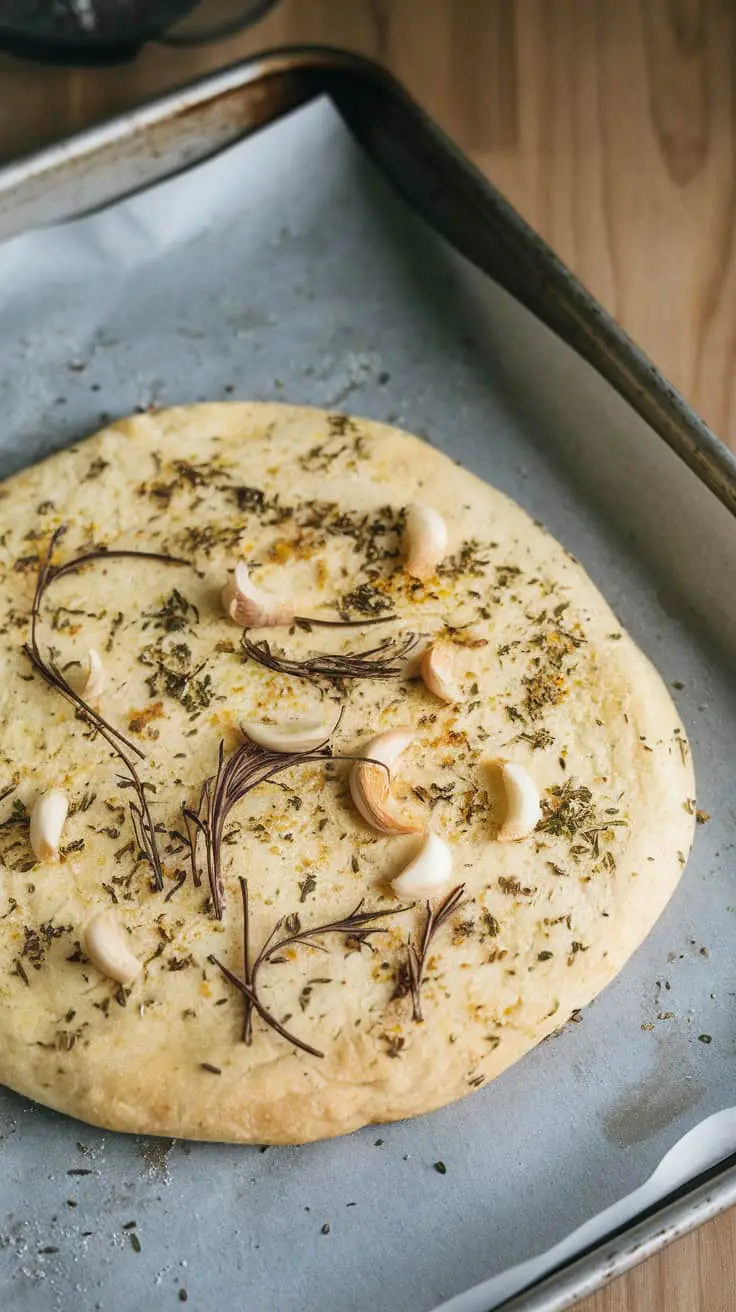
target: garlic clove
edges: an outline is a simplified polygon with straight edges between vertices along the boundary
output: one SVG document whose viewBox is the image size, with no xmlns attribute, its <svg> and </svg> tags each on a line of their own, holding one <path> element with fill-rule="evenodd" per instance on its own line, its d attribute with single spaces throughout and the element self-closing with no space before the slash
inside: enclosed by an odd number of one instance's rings
<svg viewBox="0 0 736 1312">
<path fill-rule="evenodd" d="M 30 819 L 29 839 L 32 850 L 38 860 L 58 860 L 60 842 L 69 807 L 69 799 L 63 790 L 54 788 L 39 796 L 32 807 Z"/>
<path fill-rule="evenodd" d="M 418 852 L 401 873 L 391 882 L 391 887 L 399 898 L 425 897 L 432 898 L 451 880 L 453 865 L 452 853 L 447 843 L 433 831 L 428 831 Z"/>
<path fill-rule="evenodd" d="M 341 710 L 338 706 L 333 715 L 319 719 L 309 718 L 273 723 L 251 721 L 243 722 L 240 727 L 245 736 L 258 745 L 268 750 L 279 752 L 306 752 L 316 749 L 329 741 L 337 726 L 341 715 Z"/>
<path fill-rule="evenodd" d="M 232 577 L 222 590 L 221 597 L 223 607 L 227 615 L 243 628 L 253 628 L 289 625 L 294 619 L 294 609 L 279 602 L 253 583 L 250 577 L 247 565 L 242 561 L 237 563 Z"/>
<path fill-rule="evenodd" d="M 111 908 L 96 912 L 89 921 L 84 932 L 84 947 L 87 955 L 94 966 L 103 974 L 123 985 L 130 985 L 142 971 L 143 963 L 137 959 L 129 949 L 124 932 L 116 912 Z"/>
<path fill-rule="evenodd" d="M 439 641 L 433 644 L 423 652 L 419 665 L 419 672 L 427 689 L 445 703 L 452 704 L 459 702 L 462 698 L 461 690 L 454 676 L 453 667 L 454 652 L 452 644 Z"/>
<path fill-rule="evenodd" d="M 406 571 L 414 577 L 421 579 L 432 577 L 446 554 L 448 541 L 448 533 L 446 523 L 436 510 L 431 507 L 416 503 L 407 506 L 405 527 L 403 539 L 404 563 Z"/>
<path fill-rule="evenodd" d="M 350 771 L 349 784 L 353 802 L 365 821 L 379 832 L 386 834 L 402 834 L 419 832 L 423 827 L 419 821 L 401 815 L 399 807 L 391 791 L 390 769 L 413 740 L 415 735 L 412 730 L 391 730 L 379 735 L 369 742 L 362 753 L 372 761 L 356 761 Z"/>
<path fill-rule="evenodd" d="M 541 817 L 541 807 L 538 787 L 524 767 L 503 760 L 499 760 L 494 763 L 500 771 L 506 799 L 506 814 L 497 836 L 498 842 L 515 842 L 528 837 L 535 829 Z"/>
<path fill-rule="evenodd" d="M 96 649 L 90 648 L 87 657 L 87 671 L 79 693 L 87 703 L 94 706 L 99 700 L 106 685 L 106 672 L 100 656 Z"/>
</svg>

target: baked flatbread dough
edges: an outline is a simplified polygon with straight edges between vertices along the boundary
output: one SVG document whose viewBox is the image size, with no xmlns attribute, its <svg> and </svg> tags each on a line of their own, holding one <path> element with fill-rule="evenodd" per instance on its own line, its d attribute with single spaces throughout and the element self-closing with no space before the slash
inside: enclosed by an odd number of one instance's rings
<svg viewBox="0 0 736 1312">
<path fill-rule="evenodd" d="M 10 1088 L 92 1123 L 122 1131 L 243 1142 L 302 1142 L 436 1109 L 490 1081 L 585 1006 L 620 970 L 672 896 L 692 841 L 693 779 L 686 736 L 667 691 L 577 562 L 515 504 L 424 442 L 386 425 L 283 404 L 202 404 L 137 415 L 13 478 L 0 489 L 0 996 L 0 1077 Z M 230 815 L 224 848 L 225 912 L 213 920 L 205 886 L 194 887 L 182 837 L 181 802 L 194 803 L 223 742 L 228 753 L 240 742 L 239 722 L 313 714 L 326 694 L 345 703 L 333 750 L 353 753 L 384 728 L 412 726 L 417 736 L 393 772 L 393 793 L 450 843 L 465 900 L 431 945 L 422 991 L 422 1023 L 401 985 L 407 940 L 422 933 L 424 905 L 389 917 L 369 945 L 336 933 L 290 950 L 260 971 L 260 994 L 271 1013 L 325 1056 L 300 1052 L 255 1016 L 252 1044 L 243 1043 L 243 998 L 210 961 L 212 953 L 242 978 L 243 930 L 238 877 L 248 877 L 250 949 L 255 954 L 281 917 L 299 915 L 302 928 L 340 920 L 363 898 L 367 908 L 397 908 L 388 883 L 411 857 L 417 838 L 377 835 L 356 813 L 347 790 L 347 765 L 304 764 L 249 793 Z M 221 612 L 220 589 L 241 557 L 258 566 L 257 582 L 307 615 L 383 613 L 400 617 L 384 628 L 270 630 L 264 637 L 289 656 L 370 648 L 384 637 L 451 630 L 464 700 L 454 708 L 437 701 L 419 680 L 361 681 L 326 688 L 242 660 L 239 629 Z M 54 529 L 64 524 L 58 564 L 98 544 L 185 555 L 197 569 L 133 560 L 99 561 L 51 586 L 39 633 L 62 667 L 97 648 L 108 674 L 100 710 L 142 748 L 165 873 L 165 892 L 152 892 L 149 866 L 137 859 L 118 758 L 32 670 L 23 650 L 38 567 Z M 436 578 L 418 584 L 400 566 L 402 508 L 415 500 L 435 508 L 449 525 L 448 559 Z M 80 946 L 91 914 L 114 905 L 145 972 L 124 990 L 93 968 Z M 525 767 L 543 795 L 544 820 L 530 839 L 505 845 L 496 840 L 505 805 L 497 774 L 483 763 L 500 755 Z M 72 801 L 59 863 L 33 861 L 25 817 L 40 791 L 64 788 Z"/>
</svg>

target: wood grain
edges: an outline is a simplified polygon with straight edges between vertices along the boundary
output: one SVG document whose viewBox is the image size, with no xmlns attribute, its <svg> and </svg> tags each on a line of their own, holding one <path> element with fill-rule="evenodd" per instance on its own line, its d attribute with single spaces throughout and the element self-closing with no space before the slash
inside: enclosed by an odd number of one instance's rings
<svg viewBox="0 0 736 1312">
<path fill-rule="evenodd" d="M 736 8 L 731 0 L 285 0 L 253 31 L 206 50 L 181 52 L 150 46 L 135 63 L 105 70 L 65 70 L 22 64 L 0 56 L 0 158 L 9 159 L 253 51 L 284 43 L 323 42 L 340 45 L 383 60 L 470 154 L 625 327 L 723 438 L 736 447 Z M 736 1312 L 736 1210 L 692 1234 L 581 1305 L 583 1312 Z"/>
</svg>

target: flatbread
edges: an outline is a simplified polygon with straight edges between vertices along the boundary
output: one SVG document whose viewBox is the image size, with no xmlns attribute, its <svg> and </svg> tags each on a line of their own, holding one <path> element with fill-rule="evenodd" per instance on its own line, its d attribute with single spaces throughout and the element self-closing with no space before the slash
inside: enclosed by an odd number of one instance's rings
<svg viewBox="0 0 736 1312">
<path fill-rule="evenodd" d="M 302 1142 L 440 1108 L 494 1078 L 587 1004 L 617 973 L 660 915 L 680 877 L 693 835 L 693 779 L 686 737 L 669 695 L 578 563 L 516 505 L 427 444 L 390 426 L 289 405 L 204 404 L 137 415 L 11 479 L 0 490 L 0 793 L 0 1079 L 11 1088 L 92 1123 L 122 1131 L 244 1142 Z M 379 836 L 361 820 L 350 800 L 346 765 L 303 764 L 250 792 L 230 815 L 224 848 L 225 909 L 221 923 L 213 919 L 206 886 L 194 886 L 183 838 L 182 801 L 193 806 L 224 742 L 226 755 L 240 742 L 239 722 L 319 712 L 322 687 L 242 660 L 239 629 L 221 612 L 220 590 L 238 558 L 258 565 L 257 582 L 307 615 L 399 616 L 384 628 L 269 630 L 272 649 L 293 656 L 370 649 L 385 637 L 450 630 L 464 699 L 456 708 L 441 703 L 418 681 L 345 681 L 328 692 L 345 706 L 333 745 L 336 753 L 357 753 L 374 733 L 408 724 L 417 736 L 393 772 L 393 793 L 449 841 L 464 901 L 436 934 L 426 961 L 419 1023 L 406 990 L 407 941 L 419 942 L 426 916 L 423 904 L 387 917 L 369 941 L 336 932 L 290 948 L 260 971 L 260 994 L 271 1015 L 324 1056 L 303 1053 L 255 1015 L 251 1044 L 242 1042 L 244 998 L 210 959 L 212 955 L 243 978 L 243 923 L 238 878 L 248 878 L 250 952 L 255 955 L 281 917 L 299 916 L 302 929 L 342 920 L 364 898 L 364 909 L 397 910 L 389 883 L 416 849 L 416 837 Z M 54 528 L 67 526 L 54 557 L 58 564 L 98 545 L 182 554 L 197 568 L 134 560 L 102 560 L 52 585 L 39 633 L 62 667 L 96 647 L 106 664 L 103 716 L 140 746 L 165 871 L 164 892 L 152 892 L 150 867 L 137 857 L 118 758 L 32 669 L 24 650 L 37 571 Z M 400 566 L 403 507 L 416 500 L 436 508 L 449 525 L 448 557 L 437 578 L 418 584 Z M 84 956 L 84 930 L 93 912 L 113 905 L 145 970 L 129 990 L 104 977 Z M 497 774 L 483 763 L 500 755 L 525 767 L 541 791 L 545 819 L 530 839 L 508 845 L 496 840 L 505 805 Z M 58 863 L 33 861 L 25 817 L 39 791 L 64 788 L 72 803 Z"/>
</svg>

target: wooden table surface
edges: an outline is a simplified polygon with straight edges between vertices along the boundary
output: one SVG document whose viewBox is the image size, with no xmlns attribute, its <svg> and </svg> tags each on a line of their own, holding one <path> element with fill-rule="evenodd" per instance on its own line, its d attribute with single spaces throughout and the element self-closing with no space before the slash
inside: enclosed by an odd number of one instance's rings
<svg viewBox="0 0 736 1312">
<path fill-rule="evenodd" d="M 384 61 L 484 170 L 657 363 L 721 437 L 736 449 L 736 10 L 730 0 L 285 0 L 250 32 L 204 50 L 180 52 L 150 46 L 135 63 L 104 70 L 73 71 L 22 64 L 0 56 L 0 160 L 16 156 L 252 51 L 283 43 L 325 42 L 344 46 Z M 736 1312 L 736 1208 L 661 1253 L 580 1306 L 583 1312 Z"/>
</svg>

